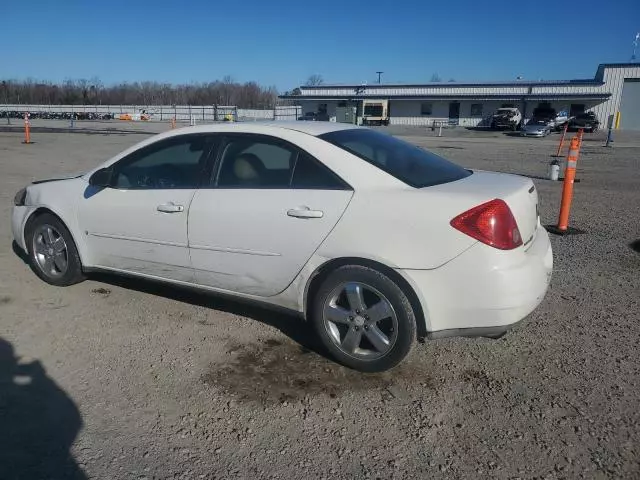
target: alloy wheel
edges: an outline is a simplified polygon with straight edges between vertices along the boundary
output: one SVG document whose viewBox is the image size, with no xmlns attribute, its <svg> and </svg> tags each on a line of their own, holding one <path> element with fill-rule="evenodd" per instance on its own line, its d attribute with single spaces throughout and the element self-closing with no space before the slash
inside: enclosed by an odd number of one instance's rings
<svg viewBox="0 0 640 480">
<path fill-rule="evenodd" d="M 46 224 L 42 224 L 37 227 L 33 234 L 33 256 L 38 266 L 47 277 L 54 278 L 58 278 L 63 276 L 68 270 L 68 250 L 66 242 L 60 232 L 53 226 Z"/>
<path fill-rule="evenodd" d="M 369 285 L 359 282 L 347 282 L 334 289 L 326 299 L 323 308 L 323 322 L 330 339 L 341 351 L 350 356 L 363 360 L 373 360 L 385 356 L 393 347 L 396 341 L 398 333 L 398 319 L 391 303 L 381 292 Z"/>
</svg>

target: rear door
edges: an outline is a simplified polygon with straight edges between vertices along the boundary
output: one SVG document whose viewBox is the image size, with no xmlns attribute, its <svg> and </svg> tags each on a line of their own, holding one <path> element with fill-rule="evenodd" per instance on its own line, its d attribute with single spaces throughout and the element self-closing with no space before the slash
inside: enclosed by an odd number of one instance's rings
<svg viewBox="0 0 640 480">
<path fill-rule="evenodd" d="M 271 296 L 285 290 L 336 224 L 346 208 L 353 193 L 349 186 L 317 160 L 291 144 L 270 136 L 243 134 L 227 136 L 222 143 L 210 188 L 202 188 L 196 192 L 189 211 L 188 230 L 190 253 L 197 283 L 230 291 L 265 296 Z"/>
</svg>

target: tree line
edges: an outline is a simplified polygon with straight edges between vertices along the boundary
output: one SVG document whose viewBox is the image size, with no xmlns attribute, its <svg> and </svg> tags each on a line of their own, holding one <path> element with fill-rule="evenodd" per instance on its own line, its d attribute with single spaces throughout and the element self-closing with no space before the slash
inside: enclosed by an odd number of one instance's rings
<svg viewBox="0 0 640 480">
<path fill-rule="evenodd" d="M 30 79 L 22 80 L 2 80 L 0 87 L 0 103 L 13 104 L 29 104 L 98 105 L 103 104 L 114 105 L 229 105 L 250 109 L 273 108 L 276 104 L 278 93 L 275 87 L 264 87 L 254 82 L 239 83 L 228 76 L 212 82 L 184 84 L 179 85 L 150 81 L 123 83 L 106 86 L 97 78 L 72 80 L 66 80 L 61 83 L 41 82 Z"/>
</svg>

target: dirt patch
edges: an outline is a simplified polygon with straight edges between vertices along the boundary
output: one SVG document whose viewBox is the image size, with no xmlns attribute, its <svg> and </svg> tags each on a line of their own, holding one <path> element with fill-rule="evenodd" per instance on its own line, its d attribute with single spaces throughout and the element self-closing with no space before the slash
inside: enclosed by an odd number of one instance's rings
<svg viewBox="0 0 640 480">
<path fill-rule="evenodd" d="M 10 303 L 13 301 L 12 297 L 8 296 L 0 296 L 0 305 L 5 305 Z"/>
<path fill-rule="evenodd" d="M 473 385 L 474 387 L 479 388 L 490 388 L 498 386 L 501 382 L 489 376 L 486 372 L 482 370 L 472 369 L 467 369 L 463 371 L 461 376 L 462 380 Z"/>
<path fill-rule="evenodd" d="M 346 392 L 365 392 L 378 393 L 383 400 L 399 396 L 413 387 L 426 388 L 433 388 L 433 380 L 425 365 L 406 362 L 391 371 L 375 374 L 365 374 L 343 367 L 300 345 L 273 339 L 268 339 L 258 344 L 232 344 L 227 351 L 231 358 L 224 364 L 212 364 L 203 378 L 204 382 L 221 390 L 226 394 L 235 396 L 242 401 L 268 404 L 300 401 L 307 396 L 324 396 L 334 399 Z"/>
<path fill-rule="evenodd" d="M 100 288 L 95 288 L 91 290 L 92 293 L 106 296 L 110 294 L 111 292 L 111 290 L 103 287 L 98 287 Z"/>
</svg>

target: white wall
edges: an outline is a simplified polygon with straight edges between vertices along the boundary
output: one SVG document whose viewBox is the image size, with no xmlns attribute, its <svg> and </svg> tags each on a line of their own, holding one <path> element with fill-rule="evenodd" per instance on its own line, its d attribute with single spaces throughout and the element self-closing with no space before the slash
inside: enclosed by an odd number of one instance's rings
<svg viewBox="0 0 640 480">
<path fill-rule="evenodd" d="M 390 123 L 396 125 L 432 126 L 433 122 L 449 121 L 449 104 L 452 102 L 448 100 L 392 100 L 390 103 Z M 514 102 L 510 100 L 498 101 L 464 100 L 460 102 L 460 113 L 458 125 L 466 127 L 476 126 L 482 123 L 483 119 L 487 119 L 493 112 L 503 104 Z M 479 103 L 483 105 L 482 115 L 471 117 L 471 105 Z M 432 103 L 432 115 L 421 115 L 421 109 L 422 103 Z M 515 102 L 516 107 L 520 108 L 520 102 Z"/>
<path fill-rule="evenodd" d="M 239 109 L 234 106 L 216 106 L 211 105 L 191 106 L 179 105 L 175 107 L 168 105 L 161 106 L 157 105 L 148 106 L 140 105 L 28 105 L 17 104 L 13 105 L 0 105 L 0 111 L 70 113 L 77 112 L 103 114 L 111 113 L 117 118 L 119 114 L 127 113 L 131 114 L 139 113 L 144 109 L 150 116 L 152 121 L 169 121 L 175 116 L 178 121 L 187 121 L 193 116 L 198 122 L 207 121 L 223 120 L 226 114 L 232 114 L 236 120 L 273 120 L 275 112 L 275 120 L 296 120 L 300 113 L 300 107 L 290 106 L 279 106 L 274 109 Z"/>
<path fill-rule="evenodd" d="M 600 120 L 602 127 L 605 128 L 607 124 L 608 115 L 615 115 L 620 109 L 620 103 L 622 96 L 622 92 L 625 78 L 640 78 L 640 65 L 637 66 L 611 67 L 604 68 L 602 72 L 602 79 L 605 83 L 604 90 L 612 94 L 609 99 L 596 107 L 594 111 Z M 624 128 L 624 121 L 622 118 L 622 128 Z"/>
</svg>

